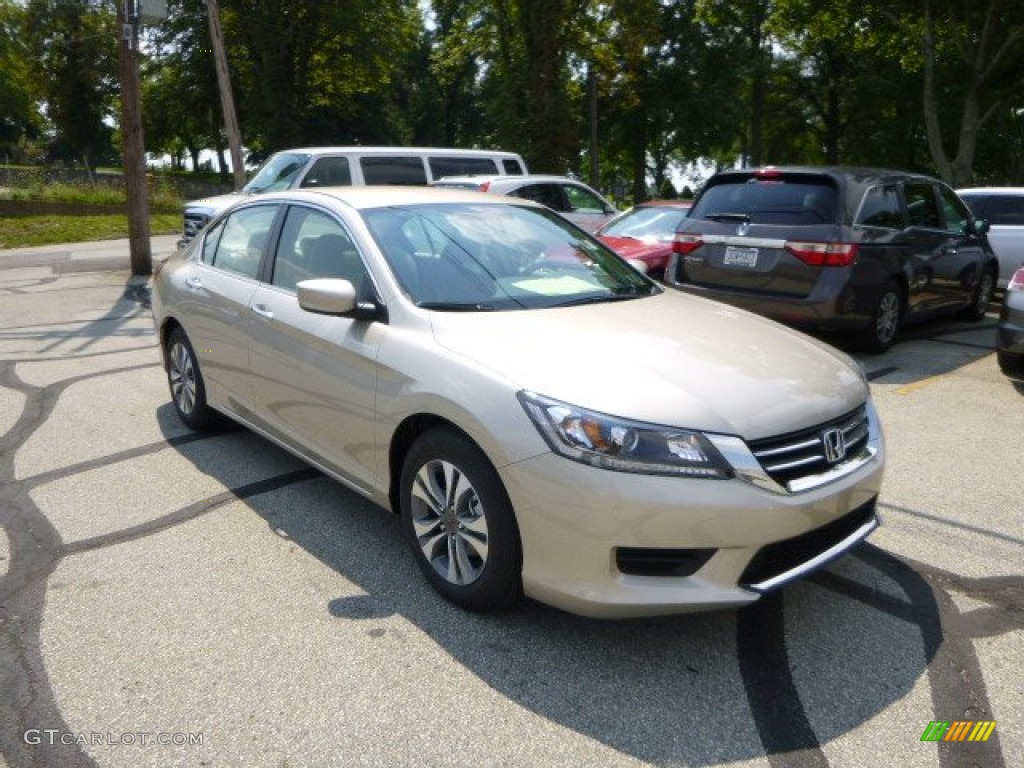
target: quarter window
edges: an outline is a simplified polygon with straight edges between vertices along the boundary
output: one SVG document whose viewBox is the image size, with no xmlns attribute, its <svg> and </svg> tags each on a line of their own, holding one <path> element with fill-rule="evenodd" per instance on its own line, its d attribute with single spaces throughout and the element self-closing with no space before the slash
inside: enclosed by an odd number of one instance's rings
<svg viewBox="0 0 1024 768">
<path fill-rule="evenodd" d="M 287 213 L 280 239 L 271 284 L 294 292 L 299 281 L 317 278 L 339 278 L 349 280 L 358 291 L 362 290 L 367 273 L 357 250 L 349 234 L 338 221 L 323 212 L 300 206 L 292 206 Z"/>
<path fill-rule="evenodd" d="M 901 229 L 905 226 L 897 187 L 892 185 L 870 187 L 866 192 L 856 219 L 855 224 L 862 226 L 895 229 Z"/>
<path fill-rule="evenodd" d="M 229 215 L 223 223 L 212 254 L 209 260 L 214 267 L 254 279 L 258 277 L 262 258 L 275 217 L 279 209 L 279 205 L 259 205 L 241 209 Z M 206 260 L 206 244 L 211 242 L 208 236 L 204 249 L 204 260 Z"/>
</svg>

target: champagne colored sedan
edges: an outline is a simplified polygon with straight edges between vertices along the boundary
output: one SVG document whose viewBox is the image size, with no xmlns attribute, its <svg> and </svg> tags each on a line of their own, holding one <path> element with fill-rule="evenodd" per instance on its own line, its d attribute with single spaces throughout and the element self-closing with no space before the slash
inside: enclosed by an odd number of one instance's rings
<svg viewBox="0 0 1024 768">
<path fill-rule="evenodd" d="M 402 518 L 404 534 L 425 578 L 443 597 L 468 610 L 491 610 L 528 596 L 571 612 L 598 617 L 640 616 L 744 605 L 844 554 L 873 531 L 884 460 L 883 437 L 865 379 L 854 361 L 818 341 L 742 310 L 662 288 L 557 214 L 533 202 L 463 190 L 353 187 L 269 193 L 225 211 L 158 271 L 152 303 L 174 409 L 187 426 L 201 430 L 223 415 L 243 424 Z"/>
</svg>

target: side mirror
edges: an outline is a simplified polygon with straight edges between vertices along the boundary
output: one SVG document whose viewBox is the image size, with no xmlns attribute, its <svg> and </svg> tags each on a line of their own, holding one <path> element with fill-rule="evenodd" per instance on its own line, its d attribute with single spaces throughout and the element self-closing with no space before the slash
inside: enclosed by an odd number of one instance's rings
<svg viewBox="0 0 1024 768">
<path fill-rule="evenodd" d="M 968 227 L 968 232 L 973 234 L 982 235 L 987 234 L 990 230 L 990 225 L 988 221 L 983 219 L 976 219 L 971 222 Z"/>
<path fill-rule="evenodd" d="M 356 307 L 356 295 L 354 287 L 348 280 L 329 278 L 321 278 L 302 281 L 296 285 L 297 296 L 300 307 L 307 311 L 320 314 L 341 315 L 351 312 Z"/>
<path fill-rule="evenodd" d="M 355 289 L 350 281 L 337 278 L 318 278 L 301 281 L 295 286 L 299 305 L 303 310 L 314 313 L 337 316 L 345 316 L 362 321 L 387 320 L 386 308 L 373 301 L 358 301 Z"/>
</svg>

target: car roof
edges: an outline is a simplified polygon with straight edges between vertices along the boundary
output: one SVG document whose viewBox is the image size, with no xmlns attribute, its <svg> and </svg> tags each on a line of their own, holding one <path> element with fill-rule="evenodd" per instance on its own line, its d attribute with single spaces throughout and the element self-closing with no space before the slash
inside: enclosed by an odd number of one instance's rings
<svg viewBox="0 0 1024 768">
<path fill-rule="evenodd" d="M 939 180 L 926 173 L 877 167 L 824 165 L 820 166 L 804 165 L 781 165 L 779 166 L 764 166 L 745 168 L 726 169 L 714 174 L 719 178 L 727 178 L 733 176 L 744 178 L 751 176 L 770 175 L 774 173 L 789 174 L 827 175 L 837 179 L 841 178 L 854 183 L 864 183 L 870 181 L 892 180 L 912 178 L 925 179 L 932 181 Z"/>
<path fill-rule="evenodd" d="M 968 188 L 960 188 L 956 190 L 958 194 L 975 194 L 998 195 L 1024 196 L 1024 187 L 972 187 Z"/>
<path fill-rule="evenodd" d="M 341 145 L 333 146 L 294 147 L 275 151 L 266 157 L 276 154 L 289 153 L 320 155 L 343 153 L 373 155 L 378 154 L 397 155 L 405 152 L 414 153 L 429 153 L 438 155 L 449 154 L 491 156 L 496 154 L 501 155 L 515 156 L 516 153 L 504 150 L 464 149 L 448 147 L 388 146 L 376 146 Z"/>
<path fill-rule="evenodd" d="M 582 181 L 566 176 L 539 174 L 512 174 L 506 175 L 484 174 L 482 175 L 459 175 L 447 176 L 437 179 L 435 183 L 473 183 L 478 184 L 486 182 L 522 181 L 531 182 L 545 181 L 556 182 L 569 182 L 586 186 Z"/>
<path fill-rule="evenodd" d="M 453 188 L 418 186 L 345 186 L 296 189 L 263 194 L 252 198 L 252 202 L 280 200 L 299 201 L 323 204 L 327 199 L 357 210 L 395 206 L 437 203 L 472 203 L 492 205 L 514 205 L 539 208 L 544 207 L 529 200 L 499 196 L 461 188 Z"/>
</svg>

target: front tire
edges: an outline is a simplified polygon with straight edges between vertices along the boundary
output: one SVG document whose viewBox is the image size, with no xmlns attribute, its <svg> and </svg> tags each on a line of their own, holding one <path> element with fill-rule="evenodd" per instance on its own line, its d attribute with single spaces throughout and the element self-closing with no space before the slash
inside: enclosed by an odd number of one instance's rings
<svg viewBox="0 0 1024 768">
<path fill-rule="evenodd" d="M 473 611 L 490 611 L 506 606 L 522 596 L 522 554 L 520 537 L 513 510 L 497 471 L 483 454 L 468 438 L 451 428 L 434 428 L 421 435 L 413 444 L 404 462 L 400 482 L 400 509 L 406 534 L 418 565 L 430 584 L 446 599 L 462 608 Z"/>
<path fill-rule="evenodd" d="M 207 405 L 205 385 L 194 351 L 184 331 L 178 326 L 170 332 L 167 340 L 165 365 L 173 406 L 180 420 L 191 429 L 198 431 L 210 430 L 215 424 L 215 412 Z"/>
<path fill-rule="evenodd" d="M 967 321 L 976 322 L 984 318 L 995 292 L 996 276 L 994 270 L 987 268 L 982 274 L 977 285 L 970 305 L 964 309 L 960 316 Z"/>
</svg>

